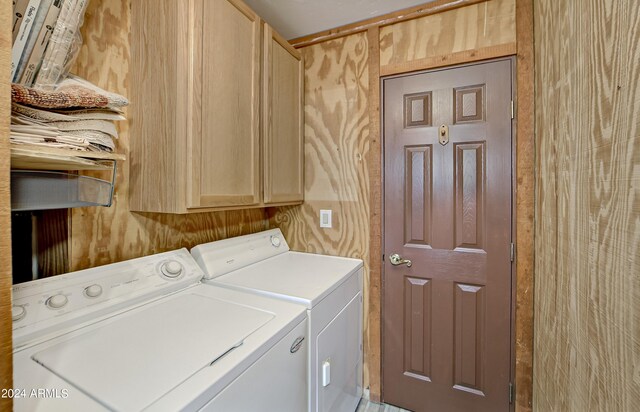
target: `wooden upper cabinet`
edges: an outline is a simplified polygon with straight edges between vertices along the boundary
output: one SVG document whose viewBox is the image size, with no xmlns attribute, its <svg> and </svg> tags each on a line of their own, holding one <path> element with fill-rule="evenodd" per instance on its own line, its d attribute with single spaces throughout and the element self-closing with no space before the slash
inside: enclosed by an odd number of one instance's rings
<svg viewBox="0 0 640 412">
<path fill-rule="evenodd" d="M 263 118 L 264 156 L 264 203 L 271 204 L 302 202 L 304 194 L 304 152 L 303 129 L 303 80 L 304 72 L 302 55 L 265 23 L 264 28 L 264 92 Z"/>
<path fill-rule="evenodd" d="M 260 204 L 260 131 L 259 127 L 260 87 L 260 18 L 242 2 L 231 0 L 200 0 L 195 2 L 197 8 L 202 8 L 194 15 L 196 31 L 193 56 L 194 66 L 193 75 L 194 83 L 201 92 L 201 97 L 193 102 L 194 109 L 200 112 L 193 122 L 201 125 L 201 130 L 190 135 L 192 141 L 191 182 L 189 207 L 249 206 Z"/>
<path fill-rule="evenodd" d="M 240 0 L 137 0 L 131 3 L 132 83 L 130 206 L 135 211 L 171 213 L 186 213 L 216 210 L 263 207 L 267 204 L 289 204 L 302 202 L 303 166 L 302 154 L 301 59 L 299 53 L 269 28 L 262 29 L 262 19 Z"/>
</svg>

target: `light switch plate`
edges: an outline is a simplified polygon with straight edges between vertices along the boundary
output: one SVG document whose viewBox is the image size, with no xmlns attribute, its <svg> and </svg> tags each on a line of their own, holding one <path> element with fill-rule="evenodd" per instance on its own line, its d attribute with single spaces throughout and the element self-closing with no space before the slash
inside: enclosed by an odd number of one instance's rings
<svg viewBox="0 0 640 412">
<path fill-rule="evenodd" d="M 331 228 L 332 226 L 332 210 L 320 210 L 320 227 L 323 228 Z"/>
</svg>

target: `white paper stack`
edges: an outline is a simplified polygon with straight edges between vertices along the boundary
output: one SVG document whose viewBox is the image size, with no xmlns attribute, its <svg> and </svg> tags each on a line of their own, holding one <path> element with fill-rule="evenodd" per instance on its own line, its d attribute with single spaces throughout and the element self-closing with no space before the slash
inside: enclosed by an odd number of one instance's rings
<svg viewBox="0 0 640 412">
<path fill-rule="evenodd" d="M 113 121 L 127 120 L 119 109 L 110 108 L 67 110 L 44 110 L 13 103 L 12 107 L 11 128 L 10 138 L 12 143 L 19 144 L 33 144 L 54 147 L 90 151 L 100 151 L 113 152 L 115 148 L 114 139 L 118 139 L 118 133 Z"/>
<path fill-rule="evenodd" d="M 14 0 L 13 14 L 12 37 L 13 42 L 12 49 L 11 80 L 16 83 L 24 84 L 29 86 L 33 84 L 40 69 L 55 28 L 65 23 L 58 19 L 62 6 L 63 0 Z M 85 0 L 82 9 L 77 10 L 76 18 L 69 23 L 77 25 L 73 28 L 73 34 L 75 35 L 82 21 L 82 17 L 86 6 Z M 74 57 L 72 46 L 78 37 L 74 36 L 71 41 L 66 49 L 68 62 Z M 66 0 L 69 5 L 75 4 L 80 0 Z M 48 68 L 52 63 L 47 60 Z"/>
<path fill-rule="evenodd" d="M 82 24 L 88 0 L 65 0 L 58 14 L 55 26 L 52 33 L 47 47 L 42 58 L 41 66 L 35 79 L 35 85 L 40 88 L 52 88 L 64 77 L 71 63 L 75 57 L 78 48 L 79 30 Z"/>
</svg>

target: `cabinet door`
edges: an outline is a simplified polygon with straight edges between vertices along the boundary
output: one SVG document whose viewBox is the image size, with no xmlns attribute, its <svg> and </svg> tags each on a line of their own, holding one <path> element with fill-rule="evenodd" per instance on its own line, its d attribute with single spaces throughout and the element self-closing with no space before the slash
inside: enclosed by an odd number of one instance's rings
<svg viewBox="0 0 640 412">
<path fill-rule="evenodd" d="M 300 52 L 295 49 L 285 40 L 265 24 L 264 37 L 264 86 L 264 171 L 265 175 L 264 186 L 264 204 L 293 203 L 303 201 L 304 181 L 303 99 L 303 60 Z"/>
<path fill-rule="evenodd" d="M 260 18 L 240 0 L 194 0 L 193 35 L 189 40 L 192 45 L 193 72 L 190 84 L 192 88 L 190 146 L 191 175 L 188 180 L 189 208 L 246 206 L 260 204 L 260 156 L 259 121 L 260 87 Z"/>
</svg>

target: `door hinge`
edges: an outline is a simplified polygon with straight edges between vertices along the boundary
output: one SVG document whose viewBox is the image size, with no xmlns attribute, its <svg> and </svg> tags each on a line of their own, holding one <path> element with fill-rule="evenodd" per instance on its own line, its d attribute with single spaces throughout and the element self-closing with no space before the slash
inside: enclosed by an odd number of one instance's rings
<svg viewBox="0 0 640 412">
<path fill-rule="evenodd" d="M 514 119 L 515 117 L 515 111 L 514 102 L 515 101 L 511 100 L 511 119 Z"/>
<path fill-rule="evenodd" d="M 515 252 L 516 254 L 515 248 L 515 244 L 512 242 L 510 245 L 510 258 L 511 262 L 514 262 L 515 258 Z"/>
<path fill-rule="evenodd" d="M 509 404 L 513 404 L 514 396 L 514 385 L 511 383 L 509 383 Z"/>
</svg>

